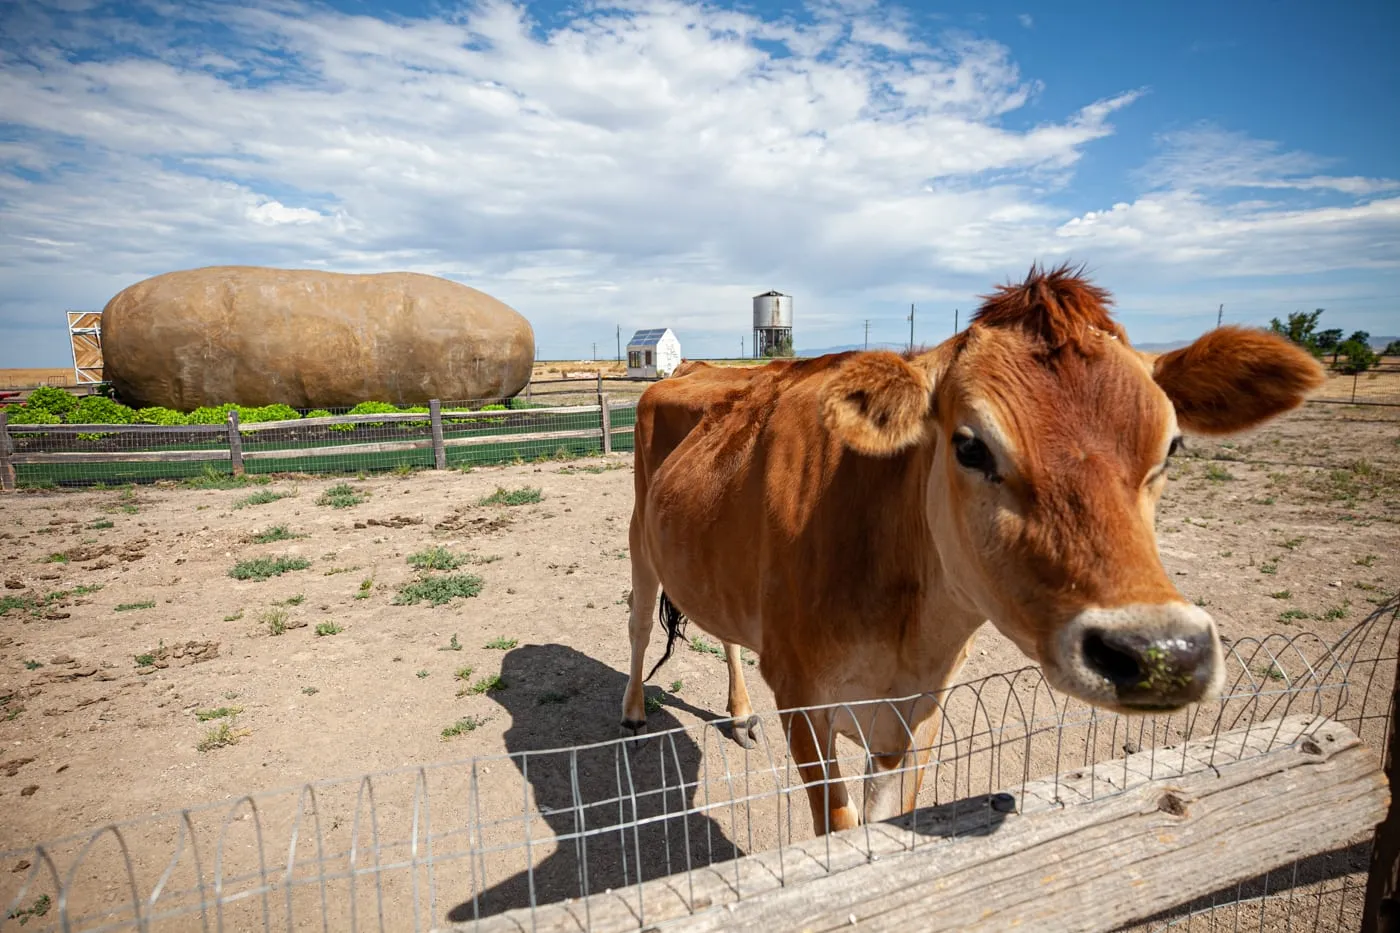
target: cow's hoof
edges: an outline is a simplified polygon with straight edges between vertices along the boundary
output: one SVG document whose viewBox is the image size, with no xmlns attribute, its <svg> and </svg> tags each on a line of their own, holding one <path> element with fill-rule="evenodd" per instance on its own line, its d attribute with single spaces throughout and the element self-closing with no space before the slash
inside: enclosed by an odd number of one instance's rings
<svg viewBox="0 0 1400 933">
<path fill-rule="evenodd" d="M 744 720 L 736 720 L 732 722 L 732 734 L 736 742 L 746 749 L 755 748 L 758 732 L 759 718 L 754 714 Z"/>
</svg>

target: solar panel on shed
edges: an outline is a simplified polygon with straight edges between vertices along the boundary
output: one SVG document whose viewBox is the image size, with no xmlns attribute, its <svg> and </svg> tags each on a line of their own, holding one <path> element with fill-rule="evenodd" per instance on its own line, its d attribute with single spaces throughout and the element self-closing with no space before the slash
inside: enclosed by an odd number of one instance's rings
<svg viewBox="0 0 1400 933">
<path fill-rule="evenodd" d="M 660 328 L 658 329 L 646 329 L 637 331 L 628 343 L 628 347 L 647 346 L 654 346 L 658 344 L 661 338 L 666 332 L 667 328 Z"/>
</svg>

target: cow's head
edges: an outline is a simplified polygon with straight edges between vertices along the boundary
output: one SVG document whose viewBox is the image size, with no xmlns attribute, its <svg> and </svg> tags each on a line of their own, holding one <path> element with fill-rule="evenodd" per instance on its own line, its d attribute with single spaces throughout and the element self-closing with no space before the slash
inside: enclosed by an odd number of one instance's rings
<svg viewBox="0 0 1400 933">
<path fill-rule="evenodd" d="M 905 359 L 888 353 L 854 355 L 842 363 L 826 385 L 823 401 L 827 424 L 852 450 L 880 457 L 924 443 L 930 455 L 926 508 L 946 582 L 958 601 L 988 618 L 1044 670 L 1053 687 L 1098 705 L 1130 713 L 1173 709 L 1217 694 L 1224 675 L 1219 639 L 1212 616 L 1183 598 L 1163 569 L 1155 543 L 1155 509 L 1166 482 L 1168 461 L 1185 433 L 1226 434 L 1247 429 L 1297 406 L 1324 378 L 1322 367 L 1307 354 L 1272 334 L 1238 328 L 1218 328 L 1186 347 L 1151 360 L 1129 346 L 1125 332 L 1107 313 L 1108 295 L 1064 267 L 999 289 L 980 309 L 967 330 L 930 352 Z"/>
</svg>

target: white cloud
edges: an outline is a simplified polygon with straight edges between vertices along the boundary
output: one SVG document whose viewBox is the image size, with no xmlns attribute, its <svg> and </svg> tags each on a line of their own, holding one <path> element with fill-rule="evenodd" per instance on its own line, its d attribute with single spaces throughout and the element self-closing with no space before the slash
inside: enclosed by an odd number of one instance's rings
<svg viewBox="0 0 1400 933">
<path fill-rule="evenodd" d="M 1222 174 L 1203 164 L 1256 143 L 1177 138 L 1150 167 L 1143 199 L 1075 217 L 1061 206 L 1085 148 L 1114 132 L 1111 119 L 1139 96 L 1133 88 L 1018 130 L 1006 119 L 1038 99 L 1040 83 L 1022 76 L 1004 45 L 953 33 L 934 42 L 889 8 L 856 0 L 812 6 L 806 16 L 777 19 L 669 0 L 629 0 L 547 28 L 503 0 L 490 0 L 441 18 L 385 21 L 282 0 L 264 5 L 162 5 L 156 25 L 122 19 L 105 6 L 78 16 L 38 7 L 2 15 L 13 44 L 0 48 L 0 120 L 16 130 L 0 146 L 0 216 L 0 318 L 20 329 L 53 326 L 52 336 L 0 345 L 13 366 L 21 345 L 64 352 L 57 310 L 99 306 L 124 284 L 169 269 L 233 262 L 357 270 L 407 269 L 452 276 L 500 296 L 533 320 L 543 355 L 576 355 L 613 332 L 664 318 L 699 341 L 699 352 L 727 352 L 748 326 L 749 296 L 772 286 L 796 294 L 804 345 L 836 342 L 820 334 L 874 309 L 977 293 L 1036 259 L 1089 258 L 1104 270 L 1195 262 L 1212 274 L 1285 267 L 1312 241 L 1306 263 L 1393 267 L 1396 220 L 1383 201 L 1365 201 L 1393 183 L 1326 176 L 1325 165 L 1270 148 L 1234 158 Z M 1229 175 L 1289 195 L 1313 189 L 1353 200 L 1339 206 L 1219 205 L 1204 196 Z"/>
<path fill-rule="evenodd" d="M 245 213 L 251 220 L 264 225 L 297 224 L 314 223 L 323 219 L 323 215 L 314 210 L 303 208 L 290 208 L 275 200 L 269 200 L 248 208 Z"/>
<path fill-rule="evenodd" d="M 1243 133 L 1226 131 L 1210 124 L 1201 124 L 1190 129 L 1162 135 L 1159 140 L 1161 151 L 1139 174 L 1151 187 L 1189 190 L 1217 190 L 1233 188 L 1312 190 L 1329 190 L 1357 196 L 1400 191 L 1400 180 L 1318 175 L 1329 161 L 1309 153 L 1283 151 L 1277 142 L 1252 138 Z"/>
<path fill-rule="evenodd" d="M 1034 27 L 1034 20 L 1031 14 L 1025 13 L 1020 13 L 1017 18 L 1021 26 L 1027 29 L 1030 29 Z"/>
</svg>

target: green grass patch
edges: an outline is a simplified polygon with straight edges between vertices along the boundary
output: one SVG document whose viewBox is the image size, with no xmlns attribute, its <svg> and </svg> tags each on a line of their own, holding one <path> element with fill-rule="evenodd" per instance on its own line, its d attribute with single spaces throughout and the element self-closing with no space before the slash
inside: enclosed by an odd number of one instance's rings
<svg viewBox="0 0 1400 933">
<path fill-rule="evenodd" d="M 278 557 L 262 557 L 238 562 L 229 572 L 229 576 L 239 580 L 250 580 L 261 581 L 286 572 L 307 569 L 311 562 L 301 557 L 278 556 Z"/>
<path fill-rule="evenodd" d="M 705 639 L 702 636 L 696 635 L 690 638 L 688 644 L 689 648 L 693 651 L 723 658 L 724 654 L 722 647 L 714 644 Z"/>
<path fill-rule="evenodd" d="M 507 650 L 515 648 L 518 644 L 518 640 L 513 638 L 508 639 L 503 637 L 499 637 L 487 642 L 484 646 L 486 649 Z"/>
<path fill-rule="evenodd" d="M 153 599 L 139 602 L 119 604 L 113 610 L 118 612 L 140 610 L 156 607 L 156 603 Z"/>
<path fill-rule="evenodd" d="M 457 720 L 453 725 L 443 729 L 441 735 L 444 740 L 459 736 L 473 731 L 483 725 L 485 720 L 474 715 Z"/>
<path fill-rule="evenodd" d="M 196 717 L 199 722 L 204 722 L 217 719 L 232 718 L 242 711 L 242 707 L 225 707 L 227 706 L 210 709 L 196 711 Z"/>
<path fill-rule="evenodd" d="M 471 694 L 485 694 L 502 690 L 508 687 L 507 683 L 498 673 L 480 678 L 466 691 Z"/>
<path fill-rule="evenodd" d="M 113 528 L 115 523 L 108 519 L 100 519 L 87 526 L 89 530 L 101 530 Z"/>
<path fill-rule="evenodd" d="M 186 478 L 183 482 L 186 487 L 201 489 L 217 489 L 221 490 L 241 488 L 253 485 L 266 485 L 271 481 L 269 477 L 246 473 L 236 476 L 231 473 L 224 473 L 216 470 L 206 465 L 198 475 Z"/>
<path fill-rule="evenodd" d="M 260 618 L 261 623 L 267 628 L 270 636 L 280 636 L 287 631 L 288 614 L 284 609 L 274 608 L 263 613 Z"/>
<path fill-rule="evenodd" d="M 196 747 L 200 752 L 205 752 L 235 744 L 243 736 L 247 734 L 246 730 L 233 730 L 233 720 L 227 719 L 221 721 L 217 727 L 209 731 Z"/>
<path fill-rule="evenodd" d="M 456 598 L 469 598 L 477 596 L 481 591 L 483 584 L 482 578 L 473 574 L 447 574 L 425 577 L 402 586 L 392 602 L 397 605 L 414 605 L 420 602 L 427 602 L 434 606 L 445 604 Z"/>
<path fill-rule="evenodd" d="M 347 483 L 340 483 L 326 489 L 316 501 L 316 504 L 336 508 L 347 508 L 360 504 L 366 500 L 365 496 Z"/>
<path fill-rule="evenodd" d="M 466 563 L 467 559 L 463 556 L 454 554 L 447 548 L 440 546 L 433 546 L 409 555 L 407 559 L 408 564 L 418 570 L 454 570 Z"/>
<path fill-rule="evenodd" d="M 31 597 L 27 597 L 6 595 L 0 598 L 0 617 L 13 610 L 32 611 L 36 606 L 36 601 Z"/>
<path fill-rule="evenodd" d="M 263 544 L 306 537 L 307 535 L 292 533 L 286 525 L 276 525 L 251 536 L 250 540 L 254 543 Z"/>
<path fill-rule="evenodd" d="M 233 509 L 242 509 L 248 507 L 268 504 L 291 496 L 290 493 L 277 491 L 269 489 L 261 489 L 233 503 Z"/>
<path fill-rule="evenodd" d="M 46 894 L 39 895 L 29 908 L 15 908 L 7 915 L 8 919 L 18 920 L 21 926 L 26 925 L 29 919 L 46 916 L 52 904 L 50 896 Z"/>
<path fill-rule="evenodd" d="M 1226 468 L 1215 463 L 1209 463 L 1206 467 L 1204 477 L 1211 482 L 1222 482 L 1235 480 L 1235 478 Z"/>
<path fill-rule="evenodd" d="M 316 625 L 314 632 L 318 636 L 332 636 L 340 633 L 344 631 L 342 627 L 332 622 L 324 622 Z"/>
<path fill-rule="evenodd" d="M 542 490 L 537 487 L 525 487 L 510 490 L 498 486 L 495 492 L 481 499 L 478 504 L 484 506 L 496 505 L 515 506 L 538 503 L 542 500 Z"/>
</svg>

